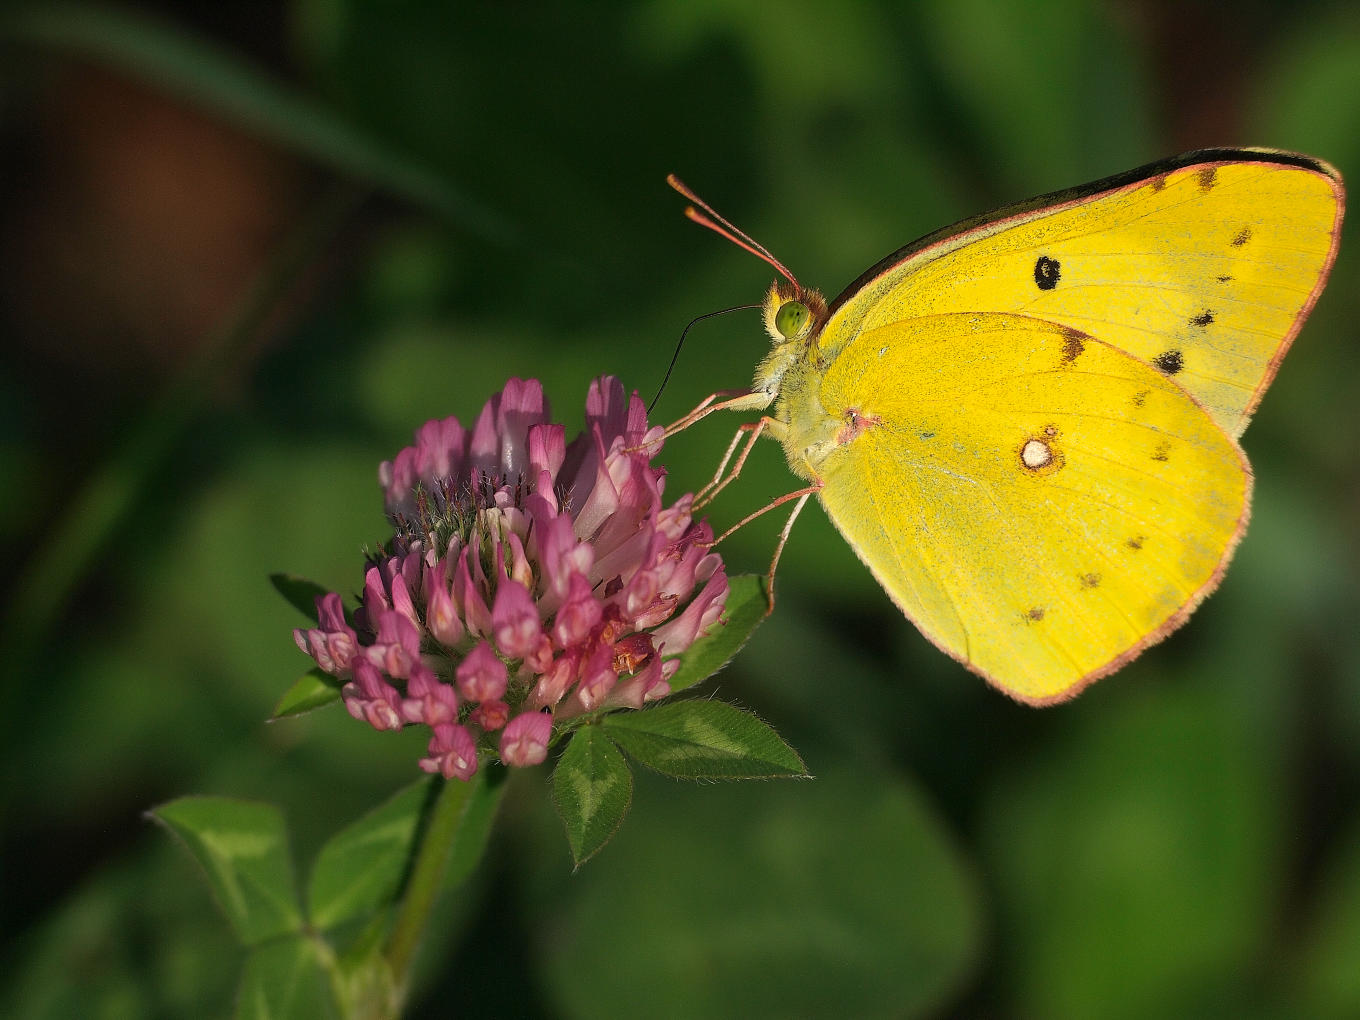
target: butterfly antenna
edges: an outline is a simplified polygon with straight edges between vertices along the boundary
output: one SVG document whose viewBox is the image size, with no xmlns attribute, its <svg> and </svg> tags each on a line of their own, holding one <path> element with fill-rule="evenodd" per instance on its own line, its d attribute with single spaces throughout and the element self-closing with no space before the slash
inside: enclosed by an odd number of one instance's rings
<svg viewBox="0 0 1360 1020">
<path fill-rule="evenodd" d="M 687 217 L 698 224 L 712 230 L 743 249 L 757 256 L 770 265 L 793 285 L 798 294 L 802 294 L 801 286 L 791 272 L 762 245 L 717 212 L 674 174 L 669 174 L 666 182 L 692 204 L 684 210 Z"/>
<path fill-rule="evenodd" d="M 736 311 L 762 308 L 761 304 L 748 304 L 723 309 L 701 315 L 690 321 L 682 331 L 662 381 L 655 395 L 648 405 L 647 410 L 648 416 L 653 411 L 668 382 L 674 368 L 677 363 L 679 354 L 687 334 L 692 327 L 703 320 Z"/>
</svg>

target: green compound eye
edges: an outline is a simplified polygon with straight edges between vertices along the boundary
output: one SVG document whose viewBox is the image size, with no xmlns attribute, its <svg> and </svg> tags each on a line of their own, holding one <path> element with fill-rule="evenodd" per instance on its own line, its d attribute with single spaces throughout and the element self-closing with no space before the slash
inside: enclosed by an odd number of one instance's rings
<svg viewBox="0 0 1360 1020">
<path fill-rule="evenodd" d="M 789 301 L 782 304 L 776 312 L 774 324 L 778 332 L 787 339 L 798 339 L 807 329 L 811 320 L 811 312 L 805 304 L 797 301 Z"/>
</svg>

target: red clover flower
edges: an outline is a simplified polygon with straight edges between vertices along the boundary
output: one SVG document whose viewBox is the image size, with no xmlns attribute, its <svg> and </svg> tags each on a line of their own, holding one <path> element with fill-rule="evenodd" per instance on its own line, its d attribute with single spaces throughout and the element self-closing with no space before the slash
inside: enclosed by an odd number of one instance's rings
<svg viewBox="0 0 1360 1020">
<path fill-rule="evenodd" d="M 393 538 L 368 559 L 361 606 L 348 622 L 338 593 L 317 598 L 318 627 L 294 631 L 297 643 L 327 673 L 344 681 L 343 697 L 350 714 L 383 731 L 424 723 L 433 733 L 420 767 L 450 779 L 472 777 L 484 752 L 511 766 L 533 766 L 546 758 L 554 723 L 601 709 L 634 708 L 666 695 L 681 654 L 720 619 L 729 585 L 708 524 L 691 520 L 692 494 L 663 506 L 663 469 L 650 462 L 661 447 L 662 428 L 648 428 L 643 403 L 611 376 L 592 382 L 586 400 L 586 429 L 567 445 L 564 426 L 552 422 L 540 382 L 512 379 L 488 402 L 470 430 L 453 418 L 429 421 L 416 432 L 416 441 L 378 469 Z"/>
</svg>

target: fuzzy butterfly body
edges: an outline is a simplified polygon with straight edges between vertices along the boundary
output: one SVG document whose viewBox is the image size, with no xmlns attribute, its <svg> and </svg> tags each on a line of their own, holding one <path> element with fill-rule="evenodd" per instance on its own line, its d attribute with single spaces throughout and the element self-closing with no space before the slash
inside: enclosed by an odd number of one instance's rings
<svg viewBox="0 0 1360 1020">
<path fill-rule="evenodd" d="M 1322 288 L 1335 257 L 1344 202 L 1340 175 L 1327 163 L 1269 150 L 1206 150 L 1002 210 L 926 236 L 875 265 L 831 304 L 792 281 L 772 287 L 764 309 L 774 348 L 759 367 L 751 394 L 727 406 L 771 409 L 763 429 L 782 442 L 792 471 L 811 482 L 832 521 L 896 603 L 930 641 L 1005 692 L 1034 705 L 1062 700 L 1122 665 L 1180 625 L 1218 582 L 1248 521 L 1252 474 L 1237 440 Z"/>
</svg>

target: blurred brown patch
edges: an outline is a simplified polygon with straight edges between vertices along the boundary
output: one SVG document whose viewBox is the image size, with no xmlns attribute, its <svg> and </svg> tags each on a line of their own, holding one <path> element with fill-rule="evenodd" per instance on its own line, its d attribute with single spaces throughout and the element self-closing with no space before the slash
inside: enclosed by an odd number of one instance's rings
<svg viewBox="0 0 1360 1020">
<path fill-rule="evenodd" d="M 0 287 L 12 335 L 31 358 L 69 377 L 116 388 L 127 395 L 152 391 L 228 317 L 288 227 L 297 221 L 307 174 L 292 157 L 145 85 L 95 67 L 75 66 L 59 75 L 37 110 L 27 146 L 14 156 L 16 185 L 8 197 L 0 259 Z"/>
<path fill-rule="evenodd" d="M 1229 7 L 1206 0 L 1120 0 L 1110 10 L 1146 41 L 1162 128 L 1171 142 L 1170 151 L 1184 151 L 1211 146 L 1262 144 L 1260 140 L 1242 138 L 1243 112 L 1261 59 L 1288 13 L 1287 6 L 1254 0 Z"/>
</svg>

